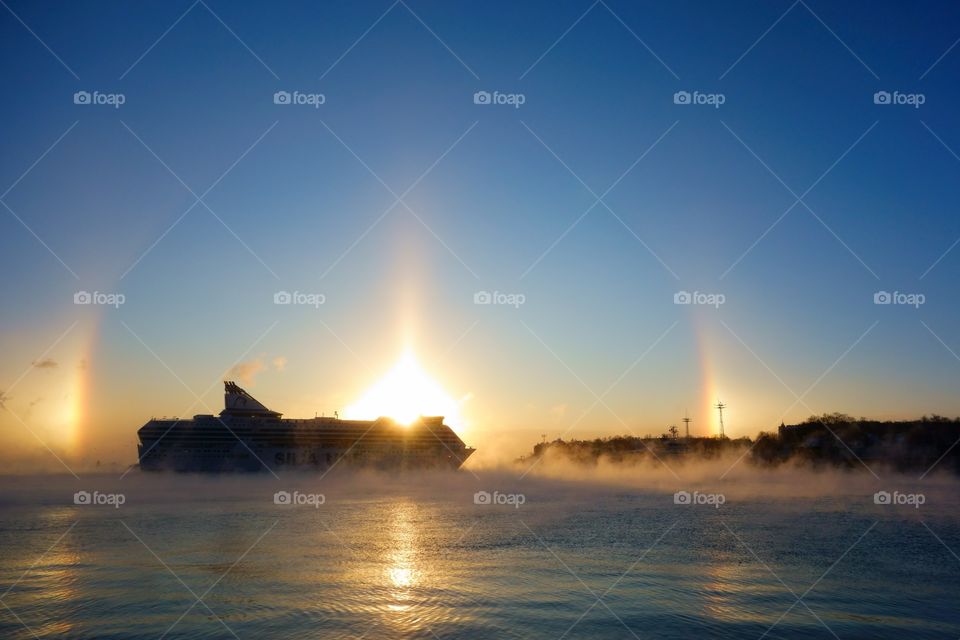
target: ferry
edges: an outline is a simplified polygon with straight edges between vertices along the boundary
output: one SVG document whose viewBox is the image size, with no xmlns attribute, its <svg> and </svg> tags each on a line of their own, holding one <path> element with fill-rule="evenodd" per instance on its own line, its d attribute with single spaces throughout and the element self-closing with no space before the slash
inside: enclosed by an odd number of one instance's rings
<svg viewBox="0 0 960 640">
<path fill-rule="evenodd" d="M 139 468 L 144 471 L 211 472 L 237 472 L 278 471 L 284 469 L 329 469 L 338 464 L 387 468 L 434 468 L 459 469 L 475 450 L 466 445 L 441 416 L 421 417 L 407 425 L 383 416 L 374 420 L 344 420 L 337 416 L 302 419 L 284 419 L 280 413 L 269 409 L 232 381 L 225 381 L 225 408 L 217 415 L 196 415 L 191 419 L 169 418 L 151 419 L 138 430 L 138 450 Z"/>
</svg>

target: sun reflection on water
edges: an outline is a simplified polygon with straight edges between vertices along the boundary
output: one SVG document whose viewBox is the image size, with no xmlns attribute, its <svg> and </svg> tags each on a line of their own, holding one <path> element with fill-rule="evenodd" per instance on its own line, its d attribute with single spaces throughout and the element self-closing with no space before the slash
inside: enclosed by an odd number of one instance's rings
<svg viewBox="0 0 960 640">
<path fill-rule="evenodd" d="M 413 583 L 413 572 L 410 567 L 402 566 L 397 566 L 388 568 L 389 577 L 395 587 L 402 588 L 410 587 Z"/>
<path fill-rule="evenodd" d="M 772 621 L 773 615 L 742 606 L 743 601 L 751 596 L 765 595 L 773 597 L 777 590 L 763 586 L 763 576 L 758 574 L 756 566 L 745 565 L 730 557 L 724 557 L 715 559 L 703 569 L 703 580 L 702 587 L 704 594 L 702 605 L 705 614 L 714 619 L 730 622 L 768 624 Z"/>
<path fill-rule="evenodd" d="M 415 592 L 421 578 L 417 564 L 420 551 L 419 544 L 419 532 L 415 521 L 416 507 L 412 502 L 401 502 L 394 505 L 385 519 L 387 528 L 385 535 L 387 542 L 384 575 L 385 583 L 390 599 L 386 607 L 392 612 L 408 612 L 415 603 Z"/>
<path fill-rule="evenodd" d="M 48 609 L 60 606 L 65 602 L 75 602 L 79 596 L 76 586 L 77 580 L 76 568 L 80 563 L 80 557 L 69 540 L 60 540 L 33 562 L 17 582 L 28 578 L 41 588 L 27 589 L 22 587 L 15 592 L 12 587 L 6 591 L 13 591 L 10 600 L 16 603 L 17 609 L 28 610 L 35 607 L 39 609 Z M 68 637 L 75 627 L 68 616 L 51 616 L 38 621 L 30 620 L 30 632 L 33 637 Z M 67 509 L 58 509 L 44 519 L 57 529 L 62 528 L 65 520 L 64 516 L 71 512 Z"/>
</svg>

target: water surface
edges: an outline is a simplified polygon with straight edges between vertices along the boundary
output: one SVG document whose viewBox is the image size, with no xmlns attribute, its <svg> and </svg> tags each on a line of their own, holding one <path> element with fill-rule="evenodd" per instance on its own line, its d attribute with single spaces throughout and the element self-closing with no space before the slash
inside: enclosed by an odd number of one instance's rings
<svg viewBox="0 0 960 640">
<path fill-rule="evenodd" d="M 761 491 L 739 494 L 733 485 L 724 505 L 677 505 L 668 491 L 486 473 L 403 477 L 378 476 L 214 478 L 133 474 L 124 478 L 4 478 L 0 517 L 0 635 L 5 638 L 692 638 L 955 638 L 960 636 L 960 566 L 956 492 L 950 483 L 930 487 L 922 508 L 874 504 L 871 493 L 828 492 L 808 497 Z M 124 493 L 122 506 L 72 504 L 77 490 Z M 477 491 L 523 494 L 523 505 L 474 504 Z M 324 496 L 324 504 L 275 504 L 276 491 Z"/>
</svg>

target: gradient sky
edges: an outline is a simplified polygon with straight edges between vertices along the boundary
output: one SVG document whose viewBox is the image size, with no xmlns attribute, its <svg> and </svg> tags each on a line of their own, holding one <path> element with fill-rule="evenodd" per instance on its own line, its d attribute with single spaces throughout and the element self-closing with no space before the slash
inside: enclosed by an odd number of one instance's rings
<svg viewBox="0 0 960 640">
<path fill-rule="evenodd" d="M 135 462 L 136 429 L 151 416 L 219 411 L 224 375 L 241 379 L 262 402 L 293 417 L 345 409 L 408 351 L 461 406 L 464 440 L 487 454 L 517 455 L 547 437 L 660 433 L 689 411 L 693 434 L 715 433 L 717 395 L 727 403 L 727 435 L 749 435 L 823 411 L 888 418 L 960 413 L 960 301 L 957 296 L 960 176 L 958 100 L 960 9 L 955 3 L 805 2 L 339 2 L 8 2 L 0 11 L 3 153 L 0 157 L 0 354 L 0 441 L 6 456 L 23 465 L 90 464 Z M 272 304 L 278 290 L 325 295 L 321 307 Z M 73 304 L 77 291 L 123 293 L 121 307 Z M 122 107 L 73 104 L 76 91 L 124 94 Z M 521 307 L 473 304 L 478 291 L 523 294 Z M 721 307 L 673 304 L 678 291 L 723 294 Z M 922 306 L 875 305 L 877 291 L 924 294 Z M 273 104 L 276 91 L 324 94 L 322 106 Z M 674 104 L 677 91 L 724 95 L 722 106 Z M 923 94 L 923 105 L 874 104 L 877 91 Z M 524 95 L 522 106 L 473 103 L 476 91 Z"/>
</svg>

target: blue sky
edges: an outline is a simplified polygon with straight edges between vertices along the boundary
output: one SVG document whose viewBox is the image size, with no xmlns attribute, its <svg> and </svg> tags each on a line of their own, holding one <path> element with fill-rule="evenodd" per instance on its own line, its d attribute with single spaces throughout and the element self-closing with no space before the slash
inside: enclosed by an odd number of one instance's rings
<svg viewBox="0 0 960 640">
<path fill-rule="evenodd" d="M 960 342 L 956 288 L 960 249 L 947 252 L 960 235 L 958 90 L 960 13 L 954 4 L 781 2 L 753 3 L 494 2 L 194 3 L 10 3 L 0 13 L 0 52 L 6 96 L 0 105 L 4 144 L 0 172 L 0 259 L 3 263 L 0 384 L 12 412 L 62 401 L 80 360 L 90 381 L 81 431 L 106 435 L 129 449 L 135 428 L 152 414 L 176 413 L 200 395 L 213 409 L 220 403 L 217 382 L 237 361 L 262 364 L 251 384 L 265 402 L 293 414 L 342 408 L 387 370 L 407 347 L 463 406 L 473 444 L 521 450 L 540 434 L 658 433 L 688 410 L 702 433 L 711 432 L 710 397 L 722 392 L 735 434 L 749 434 L 823 410 L 892 417 L 930 413 L 959 414 Z M 56 441 L 59 409 L 10 423 L 18 443 L 28 426 Z M 77 290 L 124 293 L 120 309 L 72 303 Z M 273 305 L 280 290 L 324 294 L 322 308 Z M 723 294 L 721 307 L 673 304 L 679 290 Z M 521 307 L 473 304 L 478 290 L 524 295 Z M 873 304 L 876 291 L 924 294 L 922 306 Z M 274 104 L 277 90 L 325 96 L 320 107 Z M 123 106 L 73 104 L 76 91 L 124 95 Z M 477 91 L 523 94 L 523 105 L 474 104 Z M 33 362 L 75 321 L 79 324 L 49 353 L 59 367 L 30 371 Z M 674 94 L 722 94 L 723 105 L 675 104 Z M 874 104 L 877 91 L 922 96 L 923 104 Z"/>
</svg>

